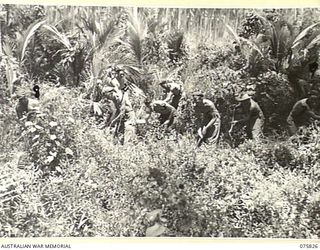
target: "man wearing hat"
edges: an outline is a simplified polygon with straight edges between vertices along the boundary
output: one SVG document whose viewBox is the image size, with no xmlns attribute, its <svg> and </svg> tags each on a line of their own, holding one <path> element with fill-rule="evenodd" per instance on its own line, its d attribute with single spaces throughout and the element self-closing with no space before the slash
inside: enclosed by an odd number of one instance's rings
<svg viewBox="0 0 320 250">
<path fill-rule="evenodd" d="M 240 103 L 238 107 L 242 109 L 244 114 L 244 118 L 231 122 L 234 124 L 238 123 L 245 124 L 246 126 L 246 131 L 248 138 L 253 139 L 257 139 L 259 138 L 263 135 L 264 117 L 263 113 L 260 107 L 257 102 L 256 102 L 247 94 L 245 94 L 239 98 L 235 98 Z"/>
<path fill-rule="evenodd" d="M 209 100 L 204 98 L 204 95 L 200 92 L 195 92 L 193 96 L 195 106 L 194 107 L 195 114 L 200 118 L 200 126 L 198 129 L 198 133 L 197 146 L 200 147 L 203 142 L 217 143 L 220 133 L 220 128 L 221 124 L 220 115 L 213 102 Z"/>
<path fill-rule="evenodd" d="M 289 134 L 293 135 L 298 131 L 299 127 L 303 126 L 307 126 L 312 123 L 312 119 L 320 120 L 320 116 L 315 114 L 313 110 L 314 110 L 319 107 L 319 97 L 315 95 L 312 95 L 308 98 L 306 98 L 302 99 L 295 103 L 287 119 Z"/>
</svg>

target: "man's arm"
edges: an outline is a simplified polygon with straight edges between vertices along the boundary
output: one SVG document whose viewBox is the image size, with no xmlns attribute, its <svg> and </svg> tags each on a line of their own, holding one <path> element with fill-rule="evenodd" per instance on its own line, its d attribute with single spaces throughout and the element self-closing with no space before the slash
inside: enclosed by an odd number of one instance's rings
<svg viewBox="0 0 320 250">
<path fill-rule="evenodd" d="M 212 117 L 210 121 L 208 123 L 202 130 L 202 134 L 205 135 L 207 131 L 207 129 L 213 125 L 219 117 L 219 114 L 216 112 L 218 112 L 215 107 L 214 104 L 210 103 L 209 104 L 210 112 L 206 115 L 208 115 Z"/>
<path fill-rule="evenodd" d="M 209 122 L 204 128 L 206 130 L 214 124 L 218 118 L 218 117 L 213 111 L 211 114 L 212 118 Z"/>
<path fill-rule="evenodd" d="M 164 126 L 169 124 L 175 113 L 175 108 L 169 104 L 167 104 L 167 106 L 170 110 L 170 114 L 168 118 L 163 124 Z"/>
<path fill-rule="evenodd" d="M 250 120 L 250 115 L 246 115 L 245 117 L 239 120 L 234 120 L 233 123 L 242 123 L 246 122 Z"/>
<path fill-rule="evenodd" d="M 315 114 L 312 110 L 308 110 L 307 113 L 309 115 L 313 118 L 319 120 L 320 120 L 320 116 Z"/>
<path fill-rule="evenodd" d="M 173 94 L 170 90 L 170 92 L 168 92 L 165 99 L 163 100 L 166 101 L 167 103 L 171 103 L 171 102 L 173 98 Z"/>
<path fill-rule="evenodd" d="M 202 137 L 206 137 L 205 136 L 207 132 L 207 131 L 210 127 L 211 126 L 215 123 L 218 118 L 219 117 L 213 117 L 207 125 L 202 129 L 201 134 L 202 132 Z"/>
<path fill-rule="evenodd" d="M 304 112 L 308 112 L 309 110 L 311 111 L 310 107 L 308 105 L 304 104 L 300 101 L 296 103 L 293 107 L 290 113 L 292 117 L 296 117 L 300 115 L 300 114 Z"/>
</svg>

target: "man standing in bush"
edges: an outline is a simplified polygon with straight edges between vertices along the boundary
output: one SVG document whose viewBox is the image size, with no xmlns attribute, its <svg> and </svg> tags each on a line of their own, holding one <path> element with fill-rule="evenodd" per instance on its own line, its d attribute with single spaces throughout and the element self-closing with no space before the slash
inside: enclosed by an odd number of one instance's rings
<svg viewBox="0 0 320 250">
<path fill-rule="evenodd" d="M 195 114 L 200 120 L 200 128 L 198 128 L 198 133 L 197 146 L 200 147 L 203 142 L 217 143 L 219 138 L 220 132 L 220 128 L 221 124 L 220 115 L 213 102 L 207 99 L 204 99 L 204 94 L 197 92 L 193 94 L 195 106 L 194 107 Z"/>
<path fill-rule="evenodd" d="M 298 131 L 299 127 L 303 126 L 307 126 L 311 124 L 313 120 L 313 119 L 320 120 L 320 116 L 315 114 L 313 110 L 319 107 L 319 97 L 315 95 L 313 95 L 308 98 L 305 98 L 296 102 L 291 111 L 287 119 L 289 134 L 293 135 Z"/>
<path fill-rule="evenodd" d="M 119 138 L 120 143 L 123 144 L 128 141 L 134 138 L 135 134 L 136 126 L 135 128 L 136 122 L 135 113 L 130 102 L 128 94 L 127 89 L 120 90 L 120 89 L 113 87 L 105 87 L 102 91 L 106 98 L 108 102 L 108 115 L 105 121 L 105 126 L 115 127 L 115 137 Z"/>
<path fill-rule="evenodd" d="M 263 136 L 264 116 L 264 115 L 260 107 L 257 102 L 254 101 L 248 94 L 244 94 L 242 97 L 238 98 L 235 99 L 240 102 L 240 103 L 237 108 L 238 109 L 242 110 L 244 116 L 242 119 L 231 122 L 234 124 L 238 123 L 245 124 L 246 128 L 247 137 L 250 139 L 258 139 L 262 137 Z"/>
</svg>

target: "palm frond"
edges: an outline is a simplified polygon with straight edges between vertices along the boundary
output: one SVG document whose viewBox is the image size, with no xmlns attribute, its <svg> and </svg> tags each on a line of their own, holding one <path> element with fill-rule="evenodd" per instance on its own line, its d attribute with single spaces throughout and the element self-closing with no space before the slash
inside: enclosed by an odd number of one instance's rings
<svg viewBox="0 0 320 250">
<path fill-rule="evenodd" d="M 268 36 L 270 43 L 271 50 L 273 55 L 276 56 L 278 48 L 278 44 L 279 38 L 278 40 L 278 35 L 277 35 L 278 33 L 275 26 L 274 25 L 270 23 L 269 29 L 268 32 L 269 33 Z"/>
<path fill-rule="evenodd" d="M 13 51 L 14 49 L 12 48 L 14 48 L 12 44 L 10 44 L 10 42 L 5 41 L 2 46 L 3 51 L 5 55 L 12 58 L 14 57 Z"/>
<path fill-rule="evenodd" d="M 307 45 L 306 49 L 310 49 L 314 46 L 318 44 L 319 44 L 320 39 L 320 35 L 318 35 Z"/>
<path fill-rule="evenodd" d="M 89 17 L 87 13 L 85 13 L 85 17 L 82 17 L 80 18 L 84 25 L 86 30 L 88 30 L 92 33 L 97 33 L 97 28 L 96 23 L 94 19 Z"/>
<path fill-rule="evenodd" d="M 22 33 L 19 40 L 17 43 L 18 47 L 17 48 L 18 52 L 18 56 L 21 63 L 23 61 L 27 45 L 29 44 L 31 37 L 35 34 L 36 30 L 40 28 L 45 22 L 46 21 L 40 21 L 30 25 L 26 31 Z"/>
<path fill-rule="evenodd" d="M 258 45 L 254 42 L 250 40 L 243 37 L 240 37 L 229 25 L 225 24 L 226 27 L 229 32 L 234 38 L 240 46 L 244 46 L 242 45 L 246 44 L 250 47 L 255 50 L 263 57 L 264 57 L 264 55 Z"/>
<path fill-rule="evenodd" d="M 132 58 L 134 58 L 135 62 L 139 64 L 140 65 L 142 65 L 143 53 L 143 47 L 142 43 L 146 36 L 147 32 L 147 27 L 145 22 L 137 17 L 131 14 L 129 17 L 127 31 L 127 36 L 128 34 L 127 40 L 122 42 L 122 43 L 128 50 Z"/>
<path fill-rule="evenodd" d="M 291 45 L 292 40 L 293 30 L 287 23 L 283 24 L 284 23 L 276 23 L 275 25 L 271 24 L 270 29 L 271 27 L 271 36 L 270 38 L 272 53 L 277 59 L 282 60 L 282 59 L 287 51 L 287 50 Z"/>
<path fill-rule="evenodd" d="M 163 32 L 165 28 L 168 24 L 167 22 L 164 22 L 160 20 L 156 20 L 158 19 L 155 17 L 148 19 L 147 22 L 148 32 L 154 35 L 161 35 Z"/>
<path fill-rule="evenodd" d="M 241 41 L 240 40 L 240 36 L 234 31 L 232 27 L 227 24 L 225 24 L 226 27 L 228 32 L 230 33 L 237 42 L 240 46 Z"/>
<path fill-rule="evenodd" d="M 143 70 L 142 69 L 129 64 L 119 64 L 118 66 L 124 70 L 126 76 L 130 83 L 131 82 L 138 82 L 143 74 Z"/>
<path fill-rule="evenodd" d="M 127 80 L 128 81 L 126 81 L 129 88 L 132 92 L 134 95 L 139 96 L 146 97 L 146 96 L 143 90 L 139 87 L 137 83 L 139 83 L 140 80 L 142 75 L 143 75 L 143 70 L 137 67 L 130 65 L 117 65 L 124 70 Z"/>
<path fill-rule="evenodd" d="M 169 38 L 168 43 L 168 48 L 174 52 L 178 53 L 181 49 L 183 42 L 184 38 L 184 34 L 183 32 L 179 32 L 175 34 L 174 34 Z"/>
<path fill-rule="evenodd" d="M 99 30 L 98 37 L 99 43 L 98 50 L 99 50 L 103 47 L 107 47 L 111 45 L 120 37 L 121 33 L 121 31 L 117 29 L 116 24 L 117 23 L 113 20 L 109 21 L 104 27 L 102 23 L 101 25 L 100 23 L 101 27 Z"/>
<path fill-rule="evenodd" d="M 131 82 L 130 82 L 129 86 L 128 86 L 132 93 L 136 96 L 140 96 L 146 98 L 146 96 L 143 90 L 140 88 L 135 84 Z"/>
<path fill-rule="evenodd" d="M 261 15 L 256 11 L 253 11 L 254 15 L 259 19 L 264 26 L 267 25 L 272 25 L 272 23 L 265 17 Z"/>
<path fill-rule="evenodd" d="M 66 35 L 58 31 L 55 27 L 51 25 L 46 24 L 44 25 L 43 26 L 43 27 L 54 34 L 54 38 L 61 43 L 69 50 L 70 50 L 72 46 L 71 45 L 69 40 Z"/>
<path fill-rule="evenodd" d="M 247 44 L 250 47 L 256 51 L 263 57 L 265 57 L 265 56 L 262 52 L 258 45 L 254 42 L 248 39 L 241 37 L 240 40 Z"/>
<path fill-rule="evenodd" d="M 306 28 L 301 32 L 300 33 L 295 39 L 293 42 L 291 49 L 292 47 L 292 49 L 299 45 L 304 37 L 306 37 L 311 29 L 312 29 L 316 26 L 320 24 L 320 22 L 318 22 L 316 23 L 311 25 Z"/>
</svg>

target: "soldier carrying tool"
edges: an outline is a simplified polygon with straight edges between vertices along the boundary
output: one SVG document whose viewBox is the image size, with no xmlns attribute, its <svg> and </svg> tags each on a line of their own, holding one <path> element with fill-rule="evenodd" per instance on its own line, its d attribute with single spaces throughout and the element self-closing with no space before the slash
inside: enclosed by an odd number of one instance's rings
<svg viewBox="0 0 320 250">
<path fill-rule="evenodd" d="M 204 99 L 204 95 L 199 92 L 193 93 L 194 102 L 195 106 L 194 107 L 195 114 L 200 118 L 200 126 L 198 130 L 197 146 L 200 147 L 203 142 L 210 143 L 217 143 L 219 138 L 220 132 L 221 122 L 220 115 L 213 102 L 207 99 Z"/>
<path fill-rule="evenodd" d="M 264 115 L 260 107 L 257 102 L 254 101 L 248 94 L 244 94 L 241 98 L 236 98 L 236 100 L 241 103 L 237 106 L 237 110 L 242 110 L 244 116 L 242 119 L 238 120 L 234 120 L 232 123 L 233 125 L 237 123 L 243 124 L 246 126 L 246 130 L 247 136 L 250 139 L 258 139 L 262 137 L 263 136 L 264 116 Z"/>
<path fill-rule="evenodd" d="M 122 90 L 115 88 L 106 86 L 102 91 L 105 95 L 108 102 L 108 115 L 105 120 L 104 126 L 115 127 L 115 137 L 119 138 L 122 145 L 126 141 L 128 141 L 134 137 L 135 133 L 135 121 L 136 123 L 135 113 L 130 102 L 128 94 L 126 87 Z"/>
</svg>

